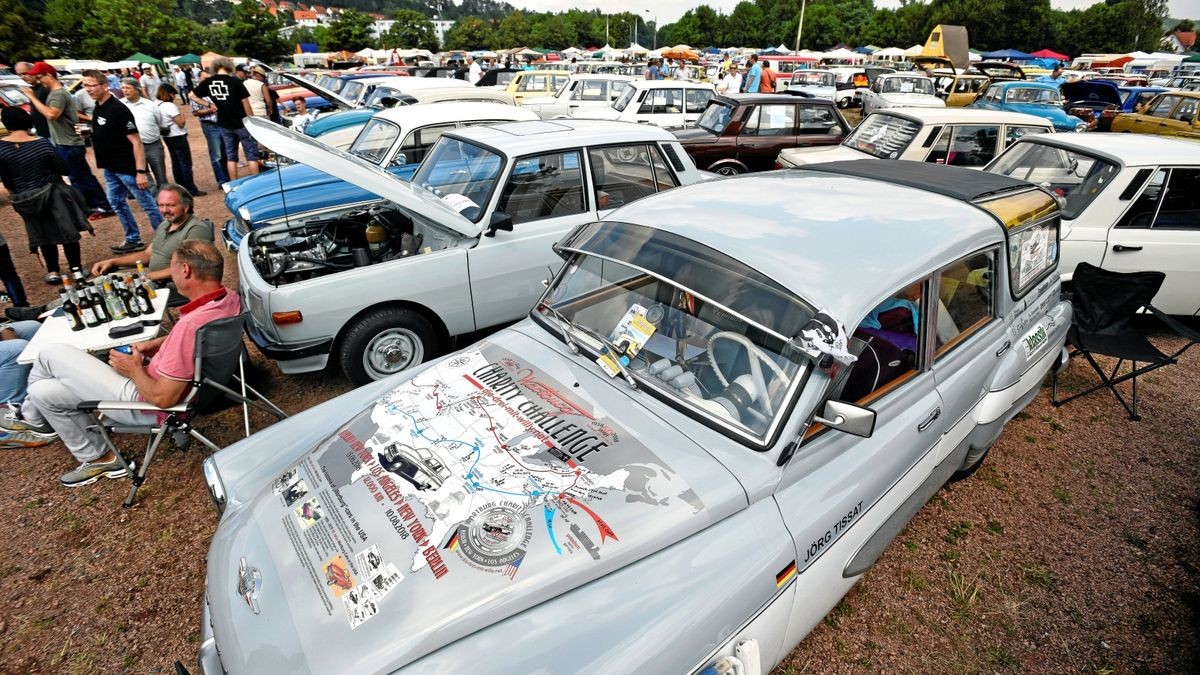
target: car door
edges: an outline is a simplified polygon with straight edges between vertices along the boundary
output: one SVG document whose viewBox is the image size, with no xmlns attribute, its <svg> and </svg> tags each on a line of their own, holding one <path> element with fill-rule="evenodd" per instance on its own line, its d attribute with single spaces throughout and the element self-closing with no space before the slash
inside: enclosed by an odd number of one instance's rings
<svg viewBox="0 0 1200 675">
<path fill-rule="evenodd" d="M 796 134 L 796 145 L 800 147 L 816 147 L 837 145 L 841 142 L 847 131 L 843 126 L 834 110 L 828 106 L 805 103 L 797 103 L 796 108 L 797 127 Z"/>
<path fill-rule="evenodd" d="M 684 97 L 682 88 L 668 87 L 658 87 L 647 90 L 637 111 L 634 121 L 648 123 L 660 126 L 680 126 L 684 124 Z"/>
<path fill-rule="evenodd" d="M 996 156 L 1000 135 L 1000 124 L 986 124 L 964 125 L 948 125 L 944 127 L 925 160 L 926 162 L 981 169 Z"/>
<path fill-rule="evenodd" d="M 1173 110 L 1170 117 L 1165 122 L 1166 127 L 1165 131 L 1170 134 L 1188 137 L 1198 137 L 1194 132 L 1194 125 L 1197 115 L 1197 104 L 1200 100 L 1181 96 L 1179 102 Z"/>
<path fill-rule="evenodd" d="M 758 104 L 750 111 L 743 124 L 737 138 L 736 158 L 751 171 L 762 171 L 772 169 L 780 149 L 797 146 L 796 123 L 796 105 L 791 103 Z"/>
<path fill-rule="evenodd" d="M 659 146 L 653 143 L 635 143 L 597 147 L 587 150 L 593 202 L 600 217 L 604 217 L 615 209 L 649 195 L 678 186 L 679 180 L 670 170 Z"/>
<path fill-rule="evenodd" d="M 500 194 L 495 211 L 512 217 L 513 231 L 496 231 L 494 236 L 481 236 L 478 244 L 468 252 L 472 299 L 477 329 L 518 320 L 530 310 L 543 289 L 541 281 L 560 266 L 561 261 L 552 250 L 552 245 L 571 228 L 596 217 L 593 203 L 586 185 L 581 149 L 572 149 L 516 158 L 499 189 Z"/>
<path fill-rule="evenodd" d="M 685 110 L 684 115 L 686 124 L 693 125 L 699 118 L 707 106 L 709 100 L 715 95 L 715 91 L 709 88 L 684 88 Z"/>
<path fill-rule="evenodd" d="M 1100 266 L 1106 269 L 1123 272 L 1154 270 L 1166 273 L 1163 285 L 1153 302 L 1156 307 L 1171 314 L 1192 315 L 1200 312 L 1200 248 L 1200 167 L 1176 167 L 1157 169 L 1146 182 L 1139 195 L 1109 232 L 1107 246 Z"/>
<path fill-rule="evenodd" d="M 1165 121 L 1174 109 L 1178 102 L 1178 96 L 1163 95 L 1157 101 L 1153 102 L 1145 114 L 1135 116 L 1132 131 L 1142 133 L 1163 133 L 1166 126 Z"/>
<path fill-rule="evenodd" d="M 888 330 L 897 326 L 878 320 L 879 316 L 893 312 L 895 303 L 908 295 L 907 288 L 884 300 L 854 332 L 859 359 L 830 398 L 853 401 L 876 411 L 875 432 L 868 439 L 822 428 L 818 423 L 809 429 L 784 471 L 775 497 L 795 544 L 797 573 L 817 576 L 805 583 L 812 588 L 844 584 L 843 571 L 864 542 L 929 475 L 946 419 L 933 373 L 927 368 L 923 337 L 912 334 L 912 323 L 906 330 Z M 920 334 L 933 329 L 925 310 L 929 285 L 924 281 L 914 284 L 918 294 L 907 319 L 920 322 Z M 798 598 L 792 615 L 803 623 L 820 619 L 809 615 L 810 598 Z M 916 344 L 918 349 L 911 362 L 903 353 Z M 903 358 L 903 365 L 888 365 Z"/>
</svg>

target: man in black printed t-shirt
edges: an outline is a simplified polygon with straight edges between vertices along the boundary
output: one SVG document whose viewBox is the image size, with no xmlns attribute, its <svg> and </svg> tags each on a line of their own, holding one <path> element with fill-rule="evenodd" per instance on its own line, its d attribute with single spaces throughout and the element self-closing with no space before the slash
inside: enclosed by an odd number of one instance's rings
<svg viewBox="0 0 1200 675">
<path fill-rule="evenodd" d="M 210 99 L 217 109 L 217 123 L 220 128 L 227 162 L 228 174 L 232 180 L 238 177 L 238 144 L 245 152 L 248 174 L 258 174 L 258 146 L 244 126 L 243 120 L 252 115 L 249 99 L 250 95 L 242 80 L 233 75 L 234 67 L 232 60 L 224 56 L 213 60 L 212 68 L 217 73 L 198 84 L 189 95 L 189 99 L 207 107 L 204 97 Z"/>
<path fill-rule="evenodd" d="M 149 216 L 152 230 L 157 228 L 163 220 L 150 189 L 149 174 L 144 151 L 133 114 L 129 108 L 111 94 L 104 74 L 96 70 L 85 70 L 82 74 L 82 85 L 96 102 L 93 118 L 92 141 L 97 167 L 103 170 L 109 204 L 117 214 L 125 233 L 124 243 L 110 247 L 116 253 L 127 253 L 143 250 L 145 246 L 141 239 L 137 223 L 126 201 L 128 194 L 132 193 L 140 207 Z"/>
</svg>

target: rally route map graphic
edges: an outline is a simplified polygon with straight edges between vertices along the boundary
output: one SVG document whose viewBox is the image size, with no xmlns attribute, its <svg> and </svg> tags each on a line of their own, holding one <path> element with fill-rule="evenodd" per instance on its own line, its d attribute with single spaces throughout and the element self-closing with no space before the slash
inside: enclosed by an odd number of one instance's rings
<svg viewBox="0 0 1200 675">
<path fill-rule="evenodd" d="M 350 482 L 364 481 L 382 503 L 382 485 L 402 493 L 403 504 L 420 511 L 430 531 L 415 533 L 448 554 L 454 553 L 479 570 L 515 577 L 537 527 L 543 530 L 555 555 L 586 554 L 599 561 L 603 545 L 620 541 L 620 535 L 605 521 L 602 502 L 610 493 L 625 492 L 624 500 L 664 505 L 666 495 L 683 497 L 696 511 L 701 507 L 690 489 L 635 440 L 601 420 L 512 359 L 489 360 L 475 350 L 448 359 L 387 394 L 370 413 L 377 431 L 362 442 L 363 465 L 352 473 Z M 625 458 L 651 462 L 646 471 L 624 466 L 603 472 L 588 466 L 618 466 L 616 452 L 629 453 Z M 410 569 L 415 572 L 428 564 L 441 565 L 441 559 L 419 545 Z M 640 473 L 632 481 L 630 468 Z"/>
</svg>

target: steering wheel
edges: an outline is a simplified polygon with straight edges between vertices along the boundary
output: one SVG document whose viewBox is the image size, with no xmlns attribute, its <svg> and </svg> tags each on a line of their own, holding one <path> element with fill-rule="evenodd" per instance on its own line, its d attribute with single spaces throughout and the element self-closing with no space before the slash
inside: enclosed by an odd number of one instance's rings
<svg viewBox="0 0 1200 675">
<path fill-rule="evenodd" d="M 731 381 L 721 370 L 715 355 L 715 345 L 718 340 L 729 340 L 737 343 L 746 349 L 750 357 L 751 375 L 755 385 L 761 393 L 763 410 L 768 415 L 774 415 L 773 409 L 763 375 L 761 364 L 766 364 L 772 371 L 786 386 L 790 386 L 790 379 L 778 364 L 765 352 L 759 347 L 755 345 L 744 335 L 730 331 L 721 331 L 713 334 L 709 339 L 707 346 L 707 355 L 715 373 L 723 386 L 728 387 Z"/>
</svg>

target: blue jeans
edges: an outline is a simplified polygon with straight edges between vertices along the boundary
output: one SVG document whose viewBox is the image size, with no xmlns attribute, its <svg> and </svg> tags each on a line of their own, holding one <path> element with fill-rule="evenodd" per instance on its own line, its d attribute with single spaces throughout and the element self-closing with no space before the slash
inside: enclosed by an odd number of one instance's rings
<svg viewBox="0 0 1200 675">
<path fill-rule="evenodd" d="M 110 207 L 116 212 L 124 230 L 126 242 L 140 242 L 141 238 L 137 223 L 127 203 L 127 195 L 132 193 L 142 210 L 149 216 L 152 229 L 156 229 L 162 222 L 163 218 L 157 207 L 154 197 L 150 189 L 143 190 L 137 187 L 135 175 L 120 174 L 105 168 L 104 173 Z"/>
<path fill-rule="evenodd" d="M 96 210 L 109 211 L 109 205 L 104 192 L 91 170 L 86 157 L 86 146 L 61 146 L 55 146 L 56 152 L 66 166 L 71 184 L 82 193 L 89 208 Z"/>
<path fill-rule="evenodd" d="M 244 152 L 246 161 L 251 162 L 259 160 L 259 153 L 256 141 L 244 127 L 240 129 L 221 129 L 223 144 L 228 162 L 236 162 L 238 158 L 238 145 L 240 144 Z"/>
<path fill-rule="evenodd" d="M 215 179 L 218 185 L 222 185 L 230 180 L 225 164 L 221 128 L 214 123 L 201 122 L 201 127 L 207 143 L 210 161 Z"/>
<path fill-rule="evenodd" d="M 7 244 L 0 244 L 0 278 L 14 307 L 28 307 L 28 300 L 22 282 L 20 274 L 16 270 Z"/>
<path fill-rule="evenodd" d="M 0 404 L 5 403 L 19 404 L 25 399 L 28 375 L 33 364 L 20 365 L 15 361 L 42 324 L 38 321 L 16 321 L 10 326 L 17 335 L 17 339 L 0 341 Z"/>
</svg>

